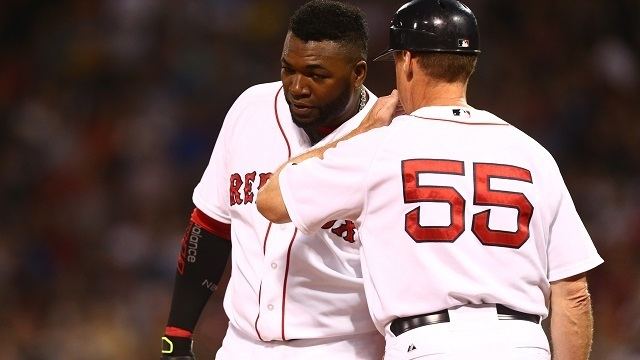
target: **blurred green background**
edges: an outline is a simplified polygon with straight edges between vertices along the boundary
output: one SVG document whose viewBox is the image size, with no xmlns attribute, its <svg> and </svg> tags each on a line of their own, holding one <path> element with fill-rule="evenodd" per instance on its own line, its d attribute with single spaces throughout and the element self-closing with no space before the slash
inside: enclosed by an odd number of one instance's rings
<svg viewBox="0 0 640 360">
<path fill-rule="evenodd" d="M 0 4 L 0 192 L 0 358 L 5 359 L 157 359 L 161 336 L 168 312 L 178 246 L 191 209 L 191 193 L 205 167 L 224 116 L 235 98 L 251 84 L 279 80 L 279 58 L 289 16 L 303 1 L 214 0 L 204 1 L 141 0 L 75 1 L 4 0 Z M 483 53 L 469 91 L 469 103 L 497 114 L 544 144 L 556 158 L 582 217 L 606 263 L 590 274 L 595 316 L 594 359 L 619 360 L 640 359 L 640 127 L 637 111 L 639 104 L 640 0 L 560 2 L 530 1 L 467 0 L 479 20 Z M 196 333 L 198 358 L 212 359 L 226 326 L 219 292 L 212 299 Z M 403 1 L 352 1 L 366 12 L 370 30 L 370 56 L 385 48 L 389 19 Z M 371 63 L 366 85 L 380 96 L 394 87 L 392 64 Z"/>
</svg>

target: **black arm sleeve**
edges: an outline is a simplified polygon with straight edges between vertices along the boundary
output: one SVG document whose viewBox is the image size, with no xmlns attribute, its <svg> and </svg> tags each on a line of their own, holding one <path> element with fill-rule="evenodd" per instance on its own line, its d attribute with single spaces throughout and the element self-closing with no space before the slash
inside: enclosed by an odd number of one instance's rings
<svg viewBox="0 0 640 360">
<path fill-rule="evenodd" d="M 203 309 L 214 290 L 215 291 L 224 271 L 231 252 L 231 241 L 222 233 L 202 220 L 202 212 L 195 209 L 181 243 L 181 248 L 178 261 L 171 307 L 167 326 L 183 329 L 192 333 Z"/>
</svg>

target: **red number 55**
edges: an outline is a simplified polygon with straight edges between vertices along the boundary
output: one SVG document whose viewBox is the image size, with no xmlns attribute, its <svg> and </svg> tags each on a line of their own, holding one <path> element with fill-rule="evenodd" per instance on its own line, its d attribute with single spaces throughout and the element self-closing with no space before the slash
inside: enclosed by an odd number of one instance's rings
<svg viewBox="0 0 640 360">
<path fill-rule="evenodd" d="M 455 188 L 447 186 L 430 186 L 418 184 L 418 177 L 420 173 L 427 173 L 460 175 L 464 176 L 464 162 L 451 160 L 417 159 L 402 161 L 403 190 L 405 203 L 436 202 L 445 202 L 450 204 L 450 210 L 451 222 L 449 226 L 423 226 L 419 223 L 421 207 L 417 207 L 405 214 L 405 231 L 415 242 L 453 242 L 465 231 L 465 200 Z M 525 195 L 521 193 L 497 190 L 492 190 L 489 185 L 491 178 L 500 178 L 520 181 L 533 182 L 530 171 L 516 166 L 484 163 L 474 163 L 474 196 L 473 203 L 477 205 L 506 207 L 516 209 L 518 213 L 517 220 L 517 230 L 513 232 L 489 229 L 490 210 L 486 210 L 473 215 L 471 230 L 483 245 L 518 248 L 524 244 L 529 237 L 529 226 L 533 211 L 533 207 Z"/>
</svg>

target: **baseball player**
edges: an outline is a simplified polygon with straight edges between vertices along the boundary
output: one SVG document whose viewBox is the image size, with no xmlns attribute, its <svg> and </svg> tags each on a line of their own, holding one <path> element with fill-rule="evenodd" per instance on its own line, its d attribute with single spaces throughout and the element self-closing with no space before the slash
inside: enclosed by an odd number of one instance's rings
<svg viewBox="0 0 640 360">
<path fill-rule="evenodd" d="M 499 117 L 466 104 L 466 88 L 480 52 L 477 22 L 471 10 L 455 0 L 414 0 L 397 10 L 390 28 L 390 48 L 380 56 L 394 56 L 397 91 L 379 101 L 361 125 L 349 135 L 293 159 L 276 172 L 258 194 L 258 210 L 274 223 L 293 222 L 302 234 L 317 231 L 328 219 L 345 218 L 355 222 L 362 244 L 362 263 L 367 299 L 374 322 L 386 339 L 386 359 L 550 359 L 550 344 L 539 322 L 550 314 L 553 355 L 557 359 L 588 359 L 592 337 L 592 314 L 585 273 L 603 262 L 578 215 L 554 159 L 540 144 Z M 398 100 L 408 114 L 390 121 Z"/>
<path fill-rule="evenodd" d="M 253 86 L 240 95 L 227 114 L 207 168 L 193 195 L 195 208 L 182 243 L 169 319 L 163 339 L 163 359 L 192 359 L 192 333 L 204 305 L 219 281 L 231 250 L 231 276 L 224 298 L 224 309 L 229 319 L 228 330 L 215 359 L 381 359 L 385 340 L 375 329 L 366 305 L 359 256 L 359 240 L 353 223 L 339 218 L 329 219 L 314 233 L 303 234 L 291 224 L 275 225 L 260 215 L 255 206 L 256 194 L 279 164 L 313 146 L 332 141 L 356 128 L 371 108 L 377 98 L 362 85 L 366 77 L 367 33 L 364 17 L 360 10 L 337 1 L 314 0 L 300 7 L 291 18 L 282 53 L 281 81 Z"/>
</svg>

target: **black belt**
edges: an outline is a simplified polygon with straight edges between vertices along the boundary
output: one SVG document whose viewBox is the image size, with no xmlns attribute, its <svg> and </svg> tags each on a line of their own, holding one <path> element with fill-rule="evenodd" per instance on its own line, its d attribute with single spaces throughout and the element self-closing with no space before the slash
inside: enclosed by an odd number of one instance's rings
<svg viewBox="0 0 640 360">
<path fill-rule="evenodd" d="M 445 309 L 437 312 L 400 318 L 393 320 L 390 327 L 391 332 L 396 336 L 397 336 L 405 332 L 419 327 L 441 323 L 450 321 L 448 310 Z M 519 320 L 528 321 L 536 323 L 540 323 L 540 316 L 532 314 L 525 313 L 512 309 L 497 303 L 496 308 L 499 320 Z"/>
</svg>

